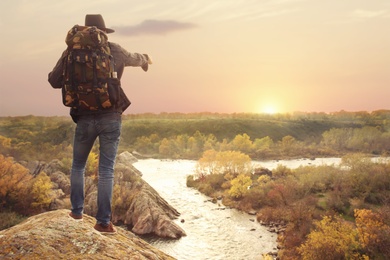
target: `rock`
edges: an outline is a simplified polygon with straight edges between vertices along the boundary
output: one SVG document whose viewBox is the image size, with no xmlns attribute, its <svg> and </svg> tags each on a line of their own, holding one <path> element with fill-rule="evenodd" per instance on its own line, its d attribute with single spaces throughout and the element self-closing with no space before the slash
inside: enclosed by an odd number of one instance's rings
<svg viewBox="0 0 390 260">
<path fill-rule="evenodd" d="M 185 231 L 172 221 L 180 216 L 180 213 L 167 203 L 151 186 L 141 179 L 136 183 L 132 183 L 132 189 L 133 191 L 131 195 L 132 198 L 129 206 L 125 214 L 117 214 L 113 211 L 113 221 L 118 222 L 122 222 L 128 225 L 132 226 L 132 232 L 140 235 L 153 233 L 161 237 L 175 238 L 179 238 L 186 235 Z"/>
<path fill-rule="evenodd" d="M 63 164 L 60 160 L 56 159 L 55 159 L 48 163 L 41 161 L 28 161 L 30 162 L 24 161 L 20 161 L 19 163 L 29 170 L 29 171 L 33 176 L 37 176 L 40 172 L 44 172 L 49 176 L 53 173 L 63 168 Z"/>
<path fill-rule="evenodd" d="M 117 164 L 122 164 L 120 163 L 127 165 L 132 164 L 138 161 L 139 160 L 130 153 L 131 152 L 126 151 L 124 152 L 123 152 L 117 156 L 116 161 Z"/>
<path fill-rule="evenodd" d="M 52 173 L 51 173 L 50 177 L 51 181 L 57 185 L 65 194 L 70 194 L 70 181 L 69 176 L 66 175 L 60 171 L 56 171 Z"/>
<path fill-rule="evenodd" d="M 29 171 L 33 176 L 37 176 L 41 171 L 43 171 L 46 166 L 46 164 L 45 162 L 37 161 L 31 161 L 27 162 L 23 161 L 22 162 L 18 162 L 22 165 L 29 170 Z"/>
<path fill-rule="evenodd" d="M 115 183 L 121 187 L 123 196 L 130 198 L 128 202 L 129 206 L 125 208 L 118 207 L 114 209 L 112 218 L 113 222 L 121 222 L 132 227 L 132 232 L 141 235 L 153 233 L 161 237 L 175 238 L 179 238 L 186 235 L 185 231 L 172 220 L 179 218 L 180 213 L 166 202 L 152 187 L 139 176 L 139 171 L 132 165 L 124 167 L 123 165 L 117 165 L 115 169 L 116 172 Z"/>
<path fill-rule="evenodd" d="M 270 176 L 271 178 L 272 176 L 272 171 L 266 168 L 260 167 L 261 168 L 256 168 L 255 167 L 254 172 L 253 174 L 257 176 L 266 175 Z"/>
<path fill-rule="evenodd" d="M 60 160 L 56 159 L 53 160 L 43 168 L 43 171 L 49 176 L 51 176 L 51 174 L 56 172 L 64 167 L 62 162 Z"/>
<path fill-rule="evenodd" d="M 134 199 L 129 209 L 131 212 L 133 223 L 133 227 L 132 231 L 138 234 L 143 234 L 154 233 L 161 237 L 178 238 L 187 235 L 184 231 L 172 221 L 181 214 L 173 208 L 152 189 L 145 185 L 138 195 Z"/>
<path fill-rule="evenodd" d="M 255 215 L 258 213 L 254 210 L 251 210 L 247 213 L 250 215 Z"/>
<path fill-rule="evenodd" d="M 95 219 L 84 214 L 83 221 L 76 221 L 68 216 L 69 210 L 57 210 L 40 214 L 29 218 L 20 224 L 0 232 L 0 258 L 15 259 L 124 259 L 142 259 L 169 260 L 174 258 L 153 247 L 127 230 L 117 226 L 117 234 L 104 235 L 93 229 Z"/>
<path fill-rule="evenodd" d="M 272 233 L 276 233 L 276 229 L 272 227 L 273 228 L 268 228 L 268 231 Z"/>
<path fill-rule="evenodd" d="M 97 212 L 97 189 L 94 189 L 94 190 L 86 194 L 84 204 L 84 213 L 89 215 L 91 216 L 95 216 Z M 113 223 L 115 224 L 115 222 L 113 219 Z"/>
<path fill-rule="evenodd" d="M 134 179 L 142 176 L 142 172 L 141 172 L 132 165 L 118 164 L 116 164 L 115 169 L 115 180 L 118 181 L 130 182 Z"/>
<path fill-rule="evenodd" d="M 225 210 L 227 209 L 224 207 L 217 207 L 219 208 L 214 208 L 211 210 L 222 210 L 220 211 Z"/>
</svg>

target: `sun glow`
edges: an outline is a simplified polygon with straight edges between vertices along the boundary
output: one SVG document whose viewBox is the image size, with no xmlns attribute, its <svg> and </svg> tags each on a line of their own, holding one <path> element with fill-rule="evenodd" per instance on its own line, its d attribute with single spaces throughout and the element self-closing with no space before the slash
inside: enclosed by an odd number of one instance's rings
<svg viewBox="0 0 390 260">
<path fill-rule="evenodd" d="M 266 114 L 273 114 L 277 113 L 277 111 L 275 107 L 271 106 L 267 106 L 265 107 L 264 107 L 262 112 Z"/>
<path fill-rule="evenodd" d="M 277 106 L 273 104 L 261 104 L 258 109 L 259 113 L 268 114 L 275 114 L 279 112 Z"/>
</svg>

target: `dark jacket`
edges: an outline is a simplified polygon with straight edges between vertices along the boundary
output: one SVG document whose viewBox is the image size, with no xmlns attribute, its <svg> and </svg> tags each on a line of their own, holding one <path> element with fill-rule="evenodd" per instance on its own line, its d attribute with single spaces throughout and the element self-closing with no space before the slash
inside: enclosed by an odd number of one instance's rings
<svg viewBox="0 0 390 260">
<path fill-rule="evenodd" d="M 148 71 L 148 56 L 144 54 L 135 53 L 131 53 L 124 49 L 119 44 L 110 42 L 111 53 L 114 59 L 115 63 L 115 70 L 117 73 L 117 78 L 120 80 L 123 74 L 125 67 L 130 66 L 137 67 L 141 67 L 144 71 Z M 71 108 L 70 113 L 73 119 L 76 123 L 79 116 L 100 113 L 109 113 L 116 112 L 123 113 L 127 108 L 130 104 L 130 102 L 123 91 L 123 90 L 120 86 L 120 99 L 117 105 L 106 109 L 94 111 L 88 111 Z M 55 66 L 48 76 L 48 80 L 50 84 L 53 88 L 62 88 L 63 84 L 63 77 L 65 60 L 69 51 L 65 50 L 62 54 L 60 58 L 57 62 Z"/>
</svg>

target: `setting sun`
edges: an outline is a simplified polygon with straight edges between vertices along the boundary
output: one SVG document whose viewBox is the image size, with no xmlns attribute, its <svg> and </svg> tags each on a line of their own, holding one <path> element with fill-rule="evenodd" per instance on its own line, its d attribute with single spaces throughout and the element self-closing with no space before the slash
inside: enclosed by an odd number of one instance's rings
<svg viewBox="0 0 390 260">
<path fill-rule="evenodd" d="M 281 113 L 280 108 L 280 107 L 276 105 L 276 103 L 269 103 L 260 102 L 257 109 L 258 113 L 271 114 Z"/>
<path fill-rule="evenodd" d="M 270 105 L 266 106 L 262 109 L 262 111 L 260 112 L 267 114 L 273 114 L 277 113 L 277 111 L 275 107 Z"/>
</svg>

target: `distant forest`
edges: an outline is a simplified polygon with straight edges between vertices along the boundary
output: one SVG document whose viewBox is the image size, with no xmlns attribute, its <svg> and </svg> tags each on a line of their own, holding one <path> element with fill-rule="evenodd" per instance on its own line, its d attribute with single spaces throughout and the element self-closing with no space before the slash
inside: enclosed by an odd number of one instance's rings
<svg viewBox="0 0 390 260">
<path fill-rule="evenodd" d="M 353 152 L 358 152 L 370 155 L 386 155 L 390 150 L 390 110 L 378 110 L 370 113 L 366 112 L 350 112 L 342 111 L 335 113 L 301 113 L 268 115 L 243 113 L 239 114 L 200 113 L 190 114 L 176 113 L 142 114 L 127 115 L 123 116 L 121 141 L 119 151 L 135 151 L 142 155 L 157 158 L 192 159 L 196 160 L 202 157 L 203 152 L 209 150 L 223 151 L 230 150 L 242 152 L 257 160 L 308 157 L 323 157 L 340 156 Z M 69 117 L 54 117 L 23 116 L 19 117 L 0 117 L 0 153 L 16 160 L 37 160 L 48 161 L 55 159 L 71 158 L 73 137 L 75 125 Z M 97 143 L 93 151 L 97 153 Z"/>
</svg>

